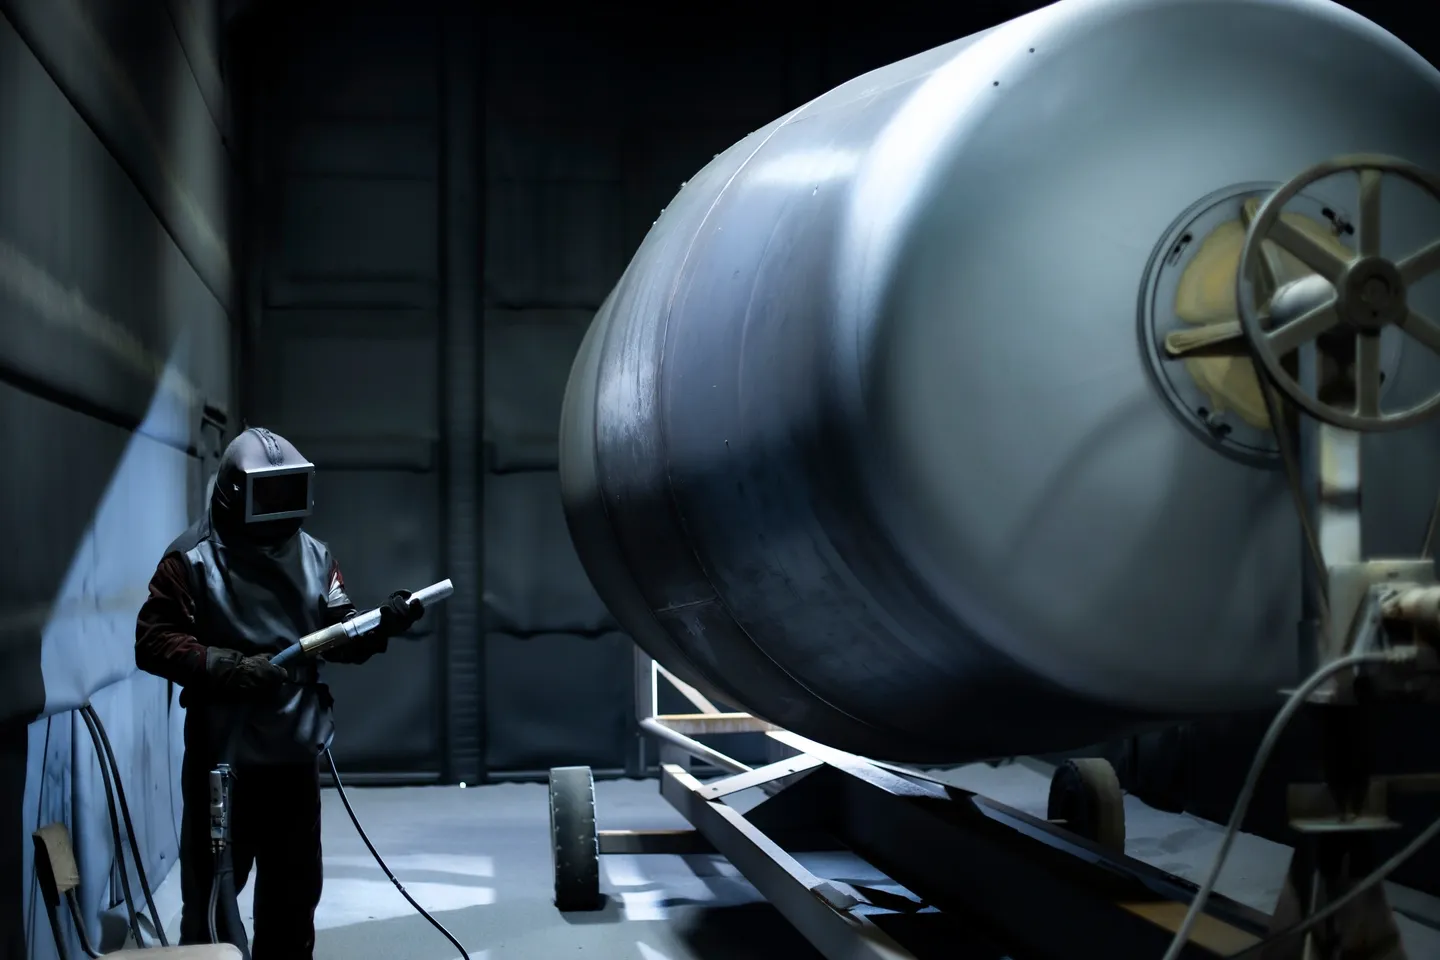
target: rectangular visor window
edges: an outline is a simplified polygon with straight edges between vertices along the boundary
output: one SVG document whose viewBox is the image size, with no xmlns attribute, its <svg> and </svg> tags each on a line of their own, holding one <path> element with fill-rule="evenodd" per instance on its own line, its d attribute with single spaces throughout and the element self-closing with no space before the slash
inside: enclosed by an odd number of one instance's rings
<svg viewBox="0 0 1440 960">
<path fill-rule="evenodd" d="M 252 522 L 308 515 L 311 506 L 310 485 L 312 471 L 270 475 L 253 475 L 250 479 L 250 489 L 251 501 L 248 517 Z"/>
</svg>

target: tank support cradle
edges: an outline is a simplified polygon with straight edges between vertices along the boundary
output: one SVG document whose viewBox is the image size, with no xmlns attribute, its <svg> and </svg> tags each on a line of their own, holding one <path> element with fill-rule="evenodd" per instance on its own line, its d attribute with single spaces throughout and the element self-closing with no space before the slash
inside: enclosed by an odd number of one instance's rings
<svg viewBox="0 0 1440 960">
<path fill-rule="evenodd" d="M 563 911 L 603 908 L 598 859 L 603 854 L 721 854 L 826 957 L 835 960 L 977 957 L 1074 957 L 1077 943 L 1098 957 L 1152 960 L 1164 952 L 1188 905 L 1194 886 L 1059 827 L 904 767 L 872 761 L 823 746 L 744 714 L 724 713 L 637 650 L 637 704 L 641 729 L 659 739 L 661 793 L 693 827 L 687 830 L 597 830 L 592 775 L 584 766 L 550 771 L 557 904 Z M 1260 941 L 1271 918 L 1225 898 L 1214 898 L 1182 957 L 1194 959 L 1227 956 Z M 694 738 L 701 735 L 761 731 L 786 756 L 754 770 Z M 693 714 L 661 715 L 657 709 L 659 680 L 670 681 L 699 711 Z M 746 812 L 727 801 L 753 788 L 768 795 Z M 696 762 L 727 772 L 721 779 L 701 782 L 690 765 Z"/>
</svg>

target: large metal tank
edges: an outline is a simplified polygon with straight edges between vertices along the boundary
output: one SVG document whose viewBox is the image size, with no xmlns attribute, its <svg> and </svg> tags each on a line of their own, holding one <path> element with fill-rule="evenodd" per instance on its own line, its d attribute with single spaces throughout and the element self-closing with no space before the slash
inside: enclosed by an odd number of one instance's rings
<svg viewBox="0 0 1440 960">
<path fill-rule="evenodd" d="M 1340 154 L 1372 151 L 1440 169 L 1440 73 L 1377 25 L 1325 0 L 1069 0 L 855 79 L 755 132 L 705 166 L 664 211 L 592 325 L 571 375 L 562 422 L 562 484 L 572 536 L 598 592 L 645 651 L 700 690 L 802 734 L 865 755 L 908 761 L 954 761 L 1076 747 L 1153 720 L 1271 703 L 1296 671 L 1301 536 L 1248 360 L 1159 361 L 1156 346 L 1170 332 L 1231 317 L 1243 208 L 1307 167 Z M 1367 548 L 1375 554 L 1418 550 L 1440 475 L 1440 438 L 1434 425 L 1365 439 Z M 1291 219 L 1329 244 L 1353 244 L 1354 177 L 1318 183 L 1289 208 Z M 1440 205 L 1386 180 L 1385 249 L 1397 256 L 1440 235 Z M 1440 384 L 1440 363 L 1419 346 L 1387 337 L 1385 404 L 1412 402 Z M 1427 282 L 1411 302 L 1440 315 L 1440 289 Z"/>
</svg>

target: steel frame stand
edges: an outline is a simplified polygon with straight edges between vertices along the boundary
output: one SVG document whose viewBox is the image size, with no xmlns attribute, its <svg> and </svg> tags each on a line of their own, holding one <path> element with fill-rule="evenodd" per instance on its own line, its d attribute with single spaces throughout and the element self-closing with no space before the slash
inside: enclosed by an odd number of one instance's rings
<svg viewBox="0 0 1440 960">
<path fill-rule="evenodd" d="M 872 761 L 823 746 L 745 714 L 724 712 L 636 650 L 638 726 L 659 740 L 661 793 L 693 827 L 682 831 L 597 830 L 592 774 L 585 766 L 552 769 L 550 795 L 557 906 L 566 911 L 603 908 L 598 865 L 601 854 L 722 854 L 829 960 L 922 960 L 926 958 L 1071 958 L 1082 955 L 1118 960 L 1153 960 L 1164 952 L 1183 917 L 1196 887 L 1062 828 L 900 766 Z M 1271 918 L 1250 908 L 1216 896 L 1182 956 L 1190 960 L 1227 956 L 1260 941 Z M 696 739 L 710 734 L 762 731 L 785 757 L 754 770 Z M 856 857 L 890 883 L 868 884 L 822 876 L 803 861 Z M 692 714 L 658 714 L 659 680 L 670 682 L 697 710 Z M 754 787 L 769 795 L 746 813 L 726 801 Z M 719 780 L 703 784 L 689 770 L 693 760 L 730 772 Z"/>
</svg>

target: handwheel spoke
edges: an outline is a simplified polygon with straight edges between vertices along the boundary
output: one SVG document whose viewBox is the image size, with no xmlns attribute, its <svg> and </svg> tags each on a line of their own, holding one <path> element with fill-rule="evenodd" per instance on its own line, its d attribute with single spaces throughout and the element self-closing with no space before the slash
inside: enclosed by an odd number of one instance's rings
<svg viewBox="0 0 1440 960">
<path fill-rule="evenodd" d="M 1269 345 L 1277 357 L 1283 357 L 1330 330 L 1338 324 L 1339 319 L 1334 300 L 1308 311 L 1266 334 Z"/>
<path fill-rule="evenodd" d="M 1278 217 L 1269 229 L 1269 239 L 1290 253 L 1315 272 L 1333 283 L 1337 282 L 1346 264 L 1340 257 L 1313 238 Z"/>
<path fill-rule="evenodd" d="M 1400 323 L 1401 328 L 1409 335 L 1436 353 L 1440 353 L 1440 325 L 1423 313 L 1412 308 L 1408 312 L 1406 319 Z"/>
<path fill-rule="evenodd" d="M 1381 235 L 1381 193 L 1382 171 L 1374 169 L 1362 169 L 1359 174 L 1359 206 L 1358 247 L 1361 256 L 1376 256 L 1380 255 Z"/>
<path fill-rule="evenodd" d="M 1407 287 L 1430 275 L 1440 268 L 1440 240 L 1436 240 L 1401 260 L 1398 265 L 1402 280 Z"/>
<path fill-rule="evenodd" d="M 1257 267 L 1254 279 L 1256 297 L 1260 300 L 1268 300 L 1279 287 L 1283 263 L 1277 247 L 1271 242 L 1263 241 L 1260 244 L 1259 256 L 1256 262 Z M 1252 198 L 1243 202 L 1241 210 L 1241 220 L 1244 227 L 1248 230 L 1254 220 L 1261 201 Z"/>
<path fill-rule="evenodd" d="M 1378 333 L 1366 331 L 1357 335 L 1354 375 L 1355 401 L 1355 412 L 1361 416 L 1378 416 L 1380 412 L 1379 402 L 1381 382 L 1381 360 L 1380 337 Z"/>
</svg>

